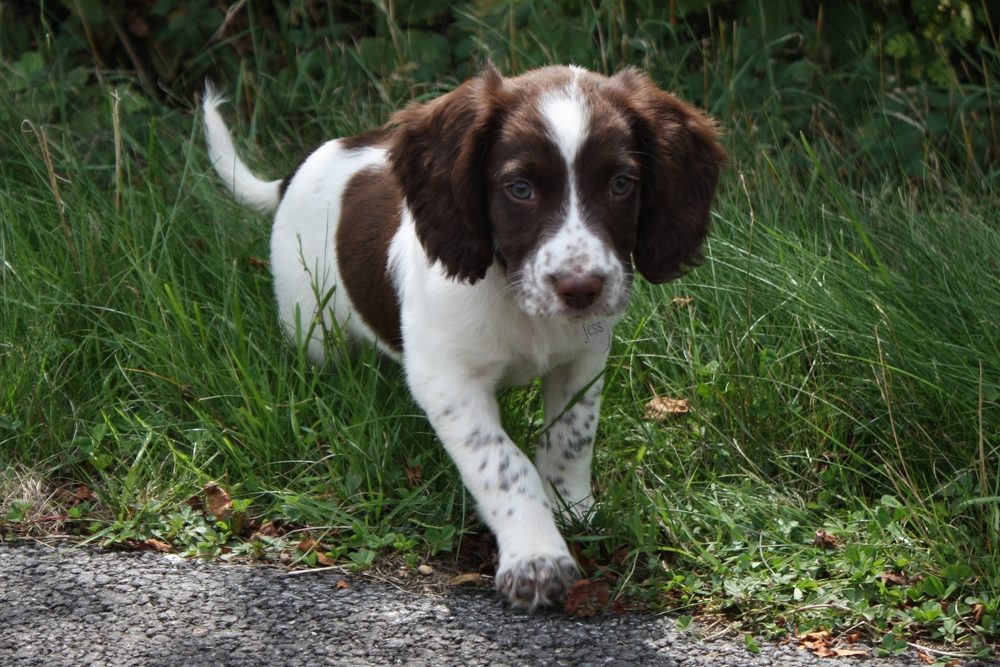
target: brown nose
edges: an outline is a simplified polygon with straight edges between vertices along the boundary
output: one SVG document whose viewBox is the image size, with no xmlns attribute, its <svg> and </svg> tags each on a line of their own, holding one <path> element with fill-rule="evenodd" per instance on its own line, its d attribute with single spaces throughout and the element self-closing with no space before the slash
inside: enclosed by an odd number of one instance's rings
<svg viewBox="0 0 1000 667">
<path fill-rule="evenodd" d="M 593 274 L 583 276 L 568 274 L 563 276 L 551 276 L 555 290 L 563 302 L 568 306 L 582 309 L 594 303 L 600 295 L 603 289 L 604 281 L 601 276 Z"/>
</svg>

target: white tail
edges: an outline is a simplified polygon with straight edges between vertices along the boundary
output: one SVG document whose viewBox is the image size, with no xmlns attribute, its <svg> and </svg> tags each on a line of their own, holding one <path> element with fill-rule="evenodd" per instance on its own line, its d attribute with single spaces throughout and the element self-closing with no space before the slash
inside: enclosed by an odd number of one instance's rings
<svg viewBox="0 0 1000 667">
<path fill-rule="evenodd" d="M 264 181 L 255 176 L 242 161 L 237 153 L 228 129 L 216 108 L 226 100 L 210 83 L 206 82 L 203 100 L 204 126 L 209 156 L 215 169 L 238 202 L 265 212 L 275 211 L 280 201 L 280 188 L 281 180 Z"/>
</svg>

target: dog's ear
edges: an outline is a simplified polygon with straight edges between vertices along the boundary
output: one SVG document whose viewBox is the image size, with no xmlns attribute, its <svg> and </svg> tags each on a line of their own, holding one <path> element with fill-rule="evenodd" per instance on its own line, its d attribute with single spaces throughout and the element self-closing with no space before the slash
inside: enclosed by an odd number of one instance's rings
<svg viewBox="0 0 1000 667">
<path fill-rule="evenodd" d="M 487 63 L 480 74 L 449 93 L 426 104 L 409 106 L 394 115 L 391 122 L 398 126 L 390 151 L 392 170 L 402 188 L 407 203 L 414 217 L 418 238 L 430 258 L 441 263 L 447 275 L 472 283 L 483 277 L 495 258 L 488 215 L 485 162 L 496 131 L 498 98 L 504 79 L 491 63 Z"/>
<path fill-rule="evenodd" d="M 701 247 L 709 229 L 711 205 L 720 170 L 726 159 L 714 122 L 692 106 L 661 90 L 645 74 L 627 68 L 613 78 L 623 88 L 625 103 L 632 113 L 632 123 L 642 157 L 641 205 L 636 244 L 633 254 L 636 267 L 651 283 L 662 283 L 678 277 L 702 260 Z"/>
</svg>

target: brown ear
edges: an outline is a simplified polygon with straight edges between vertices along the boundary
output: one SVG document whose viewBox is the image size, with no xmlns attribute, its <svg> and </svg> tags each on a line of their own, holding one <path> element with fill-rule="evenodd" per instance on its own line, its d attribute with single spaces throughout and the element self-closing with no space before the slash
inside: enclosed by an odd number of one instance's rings
<svg viewBox="0 0 1000 667">
<path fill-rule="evenodd" d="M 448 276 L 472 282 L 482 278 L 495 259 L 488 213 L 485 161 L 494 136 L 497 113 L 496 97 L 504 80 L 492 64 L 487 64 L 480 75 L 447 94 L 426 104 L 409 106 L 393 116 L 392 120 L 398 127 L 390 152 L 392 170 L 401 185 L 407 203 L 414 217 L 418 237 L 430 259 L 441 262 Z"/>
<path fill-rule="evenodd" d="M 726 160 L 714 122 L 692 106 L 659 89 L 647 76 L 630 68 L 614 77 L 626 89 L 625 99 L 633 114 L 633 124 L 640 146 L 643 163 L 641 190 L 641 206 L 634 257 L 636 267 L 651 283 L 662 283 L 678 277 L 702 260 L 701 247 L 710 227 L 709 214 L 720 169 Z"/>
</svg>

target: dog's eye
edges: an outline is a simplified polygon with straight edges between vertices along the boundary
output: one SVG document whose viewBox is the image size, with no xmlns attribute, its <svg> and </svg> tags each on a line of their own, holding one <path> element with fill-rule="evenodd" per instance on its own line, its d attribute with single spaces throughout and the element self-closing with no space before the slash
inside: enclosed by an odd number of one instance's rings
<svg viewBox="0 0 1000 667">
<path fill-rule="evenodd" d="M 618 197 L 623 197 L 629 194 L 632 190 L 634 186 L 634 180 L 628 176 L 620 174 L 613 179 L 611 183 L 610 190 L 612 195 Z"/>
<path fill-rule="evenodd" d="M 534 196 L 534 192 L 532 186 L 525 181 L 520 180 L 514 182 L 507 186 L 507 191 L 512 198 L 519 201 L 526 201 L 531 200 Z"/>
</svg>

